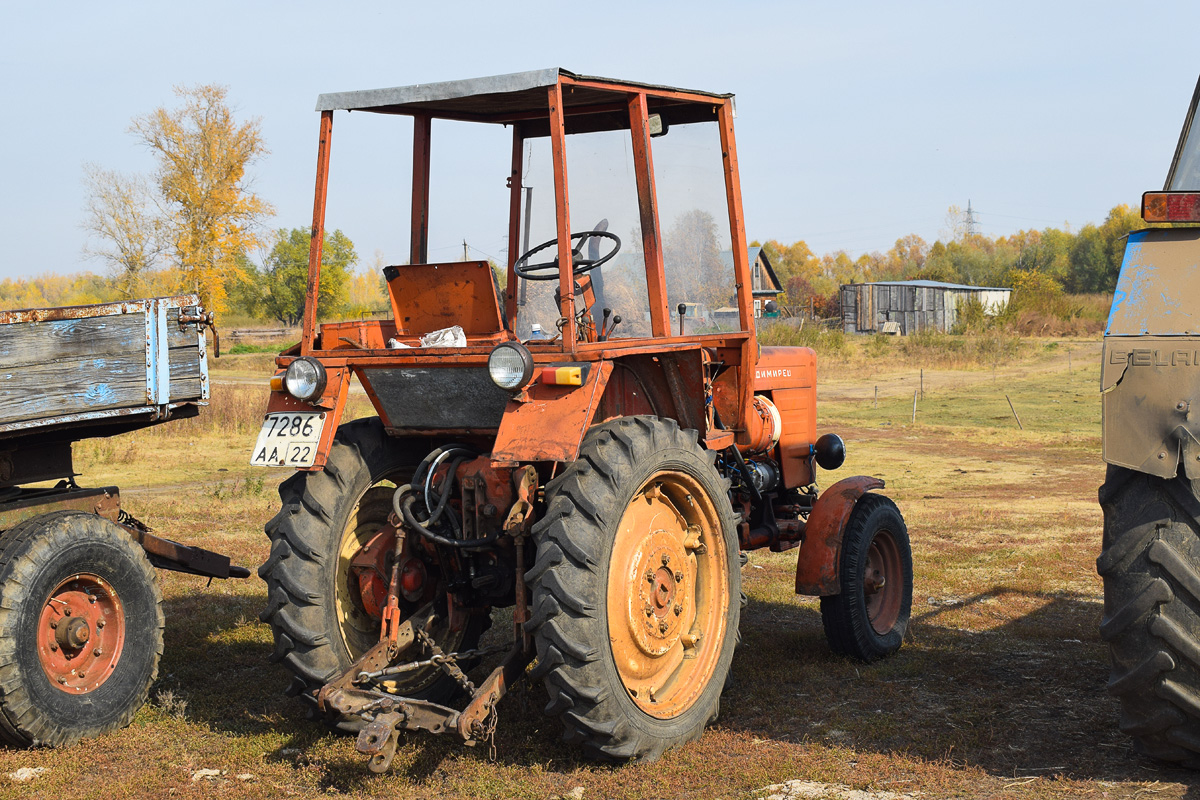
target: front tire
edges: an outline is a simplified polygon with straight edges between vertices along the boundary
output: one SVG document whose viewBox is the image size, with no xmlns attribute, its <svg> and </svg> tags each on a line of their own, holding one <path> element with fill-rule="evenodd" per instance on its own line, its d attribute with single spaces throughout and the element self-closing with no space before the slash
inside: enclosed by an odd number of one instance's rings
<svg viewBox="0 0 1200 800">
<path fill-rule="evenodd" d="M 323 471 L 296 473 L 279 486 L 282 508 L 266 526 L 272 552 L 258 572 L 268 585 L 268 605 L 259 618 L 272 626 L 275 642 L 272 661 L 280 661 L 295 675 L 288 693 L 300 696 L 316 714 L 316 692 L 379 640 L 380 618 L 375 607 L 366 608 L 354 590 L 357 582 L 350 571 L 350 560 L 383 528 L 392 509 L 391 497 L 397 484 L 403 484 L 424 455 L 419 445 L 390 438 L 377 417 L 350 422 L 339 427 Z M 443 703 L 460 691 L 453 678 L 429 666 L 385 686 L 394 693 Z M 490 620 L 486 615 L 473 614 L 458 632 L 439 626 L 427 631 L 446 653 L 473 648 Z M 324 720 L 340 730 L 356 731 L 362 722 L 356 717 L 331 717 Z M 402 598 L 401 609 L 409 615 L 416 609 Z M 430 565 L 431 580 L 437 580 L 436 566 Z"/>
<path fill-rule="evenodd" d="M 29 519 L 0 535 L 0 738 L 15 746 L 45 745 L 62 746 L 128 725 L 145 700 L 155 678 L 163 647 L 164 615 L 156 575 L 144 553 L 127 532 L 108 519 L 82 512 L 60 511 Z"/>
<path fill-rule="evenodd" d="M 901 647 L 911 613 L 913 573 L 910 541 L 902 515 L 894 502 L 884 496 L 867 493 L 858 500 L 847 521 L 842 542 L 840 573 L 841 591 L 838 595 L 822 597 L 820 605 L 826 638 L 834 652 L 868 662 L 890 655 Z"/>
<path fill-rule="evenodd" d="M 1119 699 L 1121 710 L 1119 729 L 1133 738 L 1134 750 L 1146 756 L 1192 769 L 1200 768 L 1200 503 L 1195 486 L 1182 476 L 1168 480 L 1110 465 L 1098 498 L 1104 512 L 1104 543 L 1096 567 L 1104 582 L 1104 614 L 1099 633 L 1108 642 L 1112 667 L 1107 690 Z"/>
<path fill-rule="evenodd" d="M 654 760 L 666 749 L 697 738 L 715 717 L 735 646 L 740 613 L 739 550 L 727 482 L 714 468 L 712 455 L 699 448 L 696 431 L 681 430 L 673 420 L 630 416 L 592 427 L 581 446 L 580 457 L 546 486 L 546 515 L 533 526 L 538 559 L 527 575 L 534 599 L 527 629 L 534 637 L 538 660 L 531 676 L 542 679 L 551 698 L 545 712 L 562 720 L 565 741 L 581 745 L 588 757 L 608 761 Z"/>
</svg>

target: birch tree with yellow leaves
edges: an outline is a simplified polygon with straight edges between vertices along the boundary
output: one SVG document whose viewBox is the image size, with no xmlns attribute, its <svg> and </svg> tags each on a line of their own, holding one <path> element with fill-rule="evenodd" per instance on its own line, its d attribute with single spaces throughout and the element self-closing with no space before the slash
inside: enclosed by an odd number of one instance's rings
<svg viewBox="0 0 1200 800">
<path fill-rule="evenodd" d="M 267 154 L 258 118 L 238 123 L 227 102 L 227 88 L 216 84 L 174 89 L 182 104 L 174 109 L 160 108 L 133 121 L 130 130 L 150 148 L 158 163 L 154 176 L 165 217 L 163 224 L 182 289 L 197 292 L 208 309 L 220 312 L 226 309 L 227 285 L 245 277 L 239 256 L 263 244 L 261 222 L 275 212 L 271 206 L 247 187 L 247 167 Z"/>
</svg>

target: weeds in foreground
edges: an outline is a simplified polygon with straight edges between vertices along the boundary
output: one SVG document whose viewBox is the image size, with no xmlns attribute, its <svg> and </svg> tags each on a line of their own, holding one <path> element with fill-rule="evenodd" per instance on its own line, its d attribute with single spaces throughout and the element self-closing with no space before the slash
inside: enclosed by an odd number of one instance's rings
<svg viewBox="0 0 1200 800">
<path fill-rule="evenodd" d="M 184 721 L 187 717 L 188 701 L 180 695 L 176 695 L 172 690 L 164 689 L 155 693 L 152 704 L 168 716 Z"/>
<path fill-rule="evenodd" d="M 263 495 L 265 484 L 265 475 L 260 472 L 256 474 L 248 474 L 244 476 L 234 477 L 231 482 L 222 480 L 213 485 L 209 493 L 212 498 L 217 501 L 233 498 L 259 497 Z"/>
</svg>

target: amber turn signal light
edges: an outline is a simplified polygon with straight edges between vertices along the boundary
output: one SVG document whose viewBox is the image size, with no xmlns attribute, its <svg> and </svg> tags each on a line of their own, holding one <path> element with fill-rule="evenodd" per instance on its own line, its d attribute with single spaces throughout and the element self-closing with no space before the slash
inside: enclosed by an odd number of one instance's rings
<svg viewBox="0 0 1200 800">
<path fill-rule="evenodd" d="M 1142 217 L 1144 221 L 1161 223 L 1172 222 L 1200 222 L 1200 193 L 1166 192 L 1145 192 L 1142 197 Z"/>
</svg>

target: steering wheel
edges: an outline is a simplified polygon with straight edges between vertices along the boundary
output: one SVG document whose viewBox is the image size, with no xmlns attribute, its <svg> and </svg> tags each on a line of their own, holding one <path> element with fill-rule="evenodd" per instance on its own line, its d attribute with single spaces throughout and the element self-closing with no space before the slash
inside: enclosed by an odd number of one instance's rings
<svg viewBox="0 0 1200 800">
<path fill-rule="evenodd" d="M 621 243 L 618 236 L 605 230 L 592 230 L 571 234 L 570 241 L 580 240 L 572 247 L 572 267 L 573 275 L 580 275 L 598 267 L 613 258 L 620 249 Z M 531 249 L 518 258 L 514 266 L 515 274 L 527 280 L 557 280 L 559 276 L 559 262 L 557 256 L 551 261 L 534 264 L 527 263 L 531 256 L 558 243 L 556 237 Z M 612 240 L 614 246 L 610 252 L 598 258 L 583 258 L 582 251 L 584 244 L 592 237 Z"/>
</svg>

